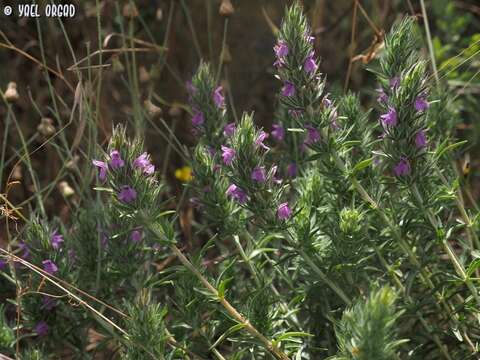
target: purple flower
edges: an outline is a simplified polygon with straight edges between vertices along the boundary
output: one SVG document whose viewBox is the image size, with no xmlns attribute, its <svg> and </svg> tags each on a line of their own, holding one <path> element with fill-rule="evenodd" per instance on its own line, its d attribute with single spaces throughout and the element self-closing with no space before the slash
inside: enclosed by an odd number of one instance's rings
<svg viewBox="0 0 480 360">
<path fill-rule="evenodd" d="M 228 196 L 239 202 L 241 204 L 245 203 L 247 199 L 247 196 L 245 192 L 234 184 L 232 184 L 227 188 L 226 195 Z"/>
<path fill-rule="evenodd" d="M 279 205 L 277 211 L 277 215 L 278 219 L 283 220 L 285 220 L 291 217 L 292 213 L 292 211 L 289 207 L 287 202 L 286 202 Z"/>
<path fill-rule="evenodd" d="M 427 143 L 427 140 L 426 135 L 424 130 L 421 130 L 416 134 L 415 139 L 415 143 L 417 148 L 420 149 L 426 147 Z"/>
<path fill-rule="evenodd" d="M 106 162 L 101 161 L 97 160 L 92 160 L 93 165 L 99 168 L 99 178 L 102 182 L 106 180 L 107 171 L 108 167 Z"/>
<path fill-rule="evenodd" d="M 42 304 L 41 308 L 42 308 L 48 311 L 52 310 L 56 305 L 56 300 L 53 298 L 49 296 L 45 296 L 44 294 L 41 299 Z"/>
<path fill-rule="evenodd" d="M 134 160 L 133 165 L 134 168 L 141 169 L 145 175 L 151 175 L 155 171 L 155 167 L 151 162 L 150 157 L 147 152 L 144 152 L 138 157 Z"/>
<path fill-rule="evenodd" d="M 320 139 L 320 134 L 317 129 L 310 125 L 306 125 L 305 127 L 307 130 L 307 136 L 305 140 L 305 143 L 309 145 L 310 145 L 319 141 Z"/>
<path fill-rule="evenodd" d="M 204 116 L 202 112 L 200 111 L 196 111 L 194 115 L 191 120 L 193 126 L 201 126 L 204 122 Z"/>
<path fill-rule="evenodd" d="M 235 157 L 236 153 L 234 149 L 227 147 L 222 145 L 221 147 L 222 153 L 222 157 L 224 164 L 228 166 L 231 165 Z"/>
<path fill-rule="evenodd" d="M 63 236 L 56 231 L 58 230 L 55 230 L 52 234 L 50 239 L 52 246 L 55 250 L 58 250 L 61 246 L 61 245 L 64 241 Z"/>
<path fill-rule="evenodd" d="M 43 261 L 42 262 L 43 266 L 43 270 L 49 274 L 52 275 L 58 271 L 58 268 L 54 262 L 48 259 Z"/>
<path fill-rule="evenodd" d="M 333 103 L 332 102 L 328 97 L 329 96 L 325 96 L 322 100 L 322 104 L 327 108 L 330 108 L 331 107 Z"/>
<path fill-rule="evenodd" d="M 285 131 L 281 124 L 274 124 L 272 125 L 273 129 L 271 132 L 272 137 L 277 141 L 279 142 L 284 140 L 285 136 Z"/>
<path fill-rule="evenodd" d="M 303 111 L 298 109 L 297 110 L 291 109 L 289 110 L 288 111 L 289 115 L 295 118 L 299 118 L 303 113 Z"/>
<path fill-rule="evenodd" d="M 223 88 L 221 87 L 223 86 L 218 86 L 215 90 L 213 94 L 213 98 L 214 102 L 218 109 L 219 108 L 224 108 L 225 106 L 225 98 L 222 93 Z"/>
<path fill-rule="evenodd" d="M 30 251 L 28 245 L 23 241 L 21 241 L 18 246 L 21 251 L 23 251 L 23 254 L 20 255 L 21 258 L 25 260 L 29 258 L 30 256 Z"/>
<path fill-rule="evenodd" d="M 378 103 L 382 104 L 386 104 L 388 100 L 388 96 L 383 89 L 384 88 L 378 88 L 376 91 L 378 92 L 377 101 Z"/>
<path fill-rule="evenodd" d="M 110 153 L 110 159 L 111 157 L 110 166 L 113 169 L 117 169 L 123 167 L 124 165 L 124 160 L 122 159 L 118 150 L 112 150 Z"/>
<path fill-rule="evenodd" d="M 295 88 L 294 84 L 288 81 L 286 81 L 285 80 L 284 85 L 281 90 L 281 92 L 282 96 L 287 97 L 291 97 L 295 95 Z"/>
<path fill-rule="evenodd" d="M 390 78 L 389 84 L 391 88 L 392 89 L 393 89 L 397 88 L 400 84 L 400 77 L 396 76 L 391 79 Z"/>
<path fill-rule="evenodd" d="M 398 177 L 410 174 L 411 170 L 410 164 L 407 158 L 402 156 L 400 159 L 400 160 L 394 168 L 394 172 L 397 177 Z"/>
<path fill-rule="evenodd" d="M 291 178 L 295 178 L 297 175 L 297 165 L 294 161 L 287 166 L 287 175 Z"/>
<path fill-rule="evenodd" d="M 306 59 L 304 63 L 303 68 L 306 73 L 313 73 L 317 71 L 318 66 L 314 58 L 313 54 L 310 54 Z"/>
<path fill-rule="evenodd" d="M 133 230 L 130 235 L 130 239 L 134 242 L 137 243 L 141 241 L 142 239 L 142 232 L 139 230 Z"/>
<path fill-rule="evenodd" d="M 265 169 L 262 165 L 262 167 L 255 167 L 252 172 L 251 175 L 251 179 L 255 181 L 263 183 L 266 181 L 266 176 Z"/>
<path fill-rule="evenodd" d="M 289 51 L 289 49 L 287 43 L 283 40 L 279 40 L 277 44 L 274 47 L 274 51 L 277 58 L 277 59 L 281 59 L 286 57 L 288 55 Z"/>
<path fill-rule="evenodd" d="M 5 270 L 5 269 L 7 265 L 7 261 L 6 261 L 2 259 L 0 259 L 0 270 L 3 270 L 1 271 Z"/>
<path fill-rule="evenodd" d="M 193 197 L 189 199 L 189 201 L 192 205 L 192 206 L 196 208 L 200 208 L 202 205 L 201 200 L 197 197 Z"/>
<path fill-rule="evenodd" d="M 135 200 L 137 196 L 136 190 L 127 185 L 123 185 L 125 186 L 122 186 L 118 195 L 119 200 L 126 203 L 129 203 Z"/>
<path fill-rule="evenodd" d="M 196 92 L 196 88 L 193 85 L 191 80 L 187 80 L 185 84 L 188 92 L 192 95 L 193 94 Z"/>
<path fill-rule="evenodd" d="M 389 107 L 388 112 L 380 116 L 380 120 L 382 125 L 384 128 L 389 127 L 394 127 L 397 123 L 397 114 L 396 110 L 392 107 Z"/>
<path fill-rule="evenodd" d="M 77 257 L 76 253 L 74 249 L 69 249 L 67 253 L 68 258 L 69 260 L 72 264 L 76 262 L 77 258 Z"/>
<path fill-rule="evenodd" d="M 236 126 L 234 122 L 230 123 L 228 123 L 228 124 L 224 126 L 224 128 L 223 132 L 224 136 L 229 137 L 233 136 L 236 129 Z"/>
<path fill-rule="evenodd" d="M 268 139 L 268 134 L 261 130 L 258 136 L 255 141 L 255 145 L 258 147 L 262 147 L 263 149 L 267 150 L 269 149 L 266 145 L 265 146 L 263 142 L 267 137 Z"/>
<path fill-rule="evenodd" d="M 426 100 L 426 96 L 424 95 L 419 95 L 415 100 L 414 105 L 415 109 L 419 112 L 423 112 L 428 109 L 429 105 L 428 101 Z"/>
<path fill-rule="evenodd" d="M 206 147 L 208 154 L 212 157 L 214 157 L 216 153 L 216 151 L 213 147 L 209 146 Z"/>
<path fill-rule="evenodd" d="M 34 331 L 37 335 L 42 337 L 47 335 L 49 330 L 49 328 L 46 322 L 42 320 L 43 321 L 41 321 L 35 325 L 34 329 L 33 329 Z"/>
</svg>

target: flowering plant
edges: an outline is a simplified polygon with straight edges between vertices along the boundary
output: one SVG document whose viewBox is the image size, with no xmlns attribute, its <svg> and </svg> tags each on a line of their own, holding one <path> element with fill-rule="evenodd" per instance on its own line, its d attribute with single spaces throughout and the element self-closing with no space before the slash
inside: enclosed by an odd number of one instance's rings
<svg viewBox="0 0 480 360">
<path fill-rule="evenodd" d="M 432 87 L 425 63 L 418 54 L 414 20 L 408 18 L 399 22 L 385 38 L 385 48 L 375 69 L 378 85 L 375 108 L 364 112 L 357 94 L 329 95 L 302 6 L 295 4 L 287 9 L 274 49 L 274 66 L 279 83 L 278 108 L 271 131 L 256 127 L 253 114 L 244 113 L 238 123 L 230 121 L 224 88 L 216 83 L 209 64 L 202 63 L 188 86 L 192 130 L 198 139 L 189 159 L 188 175 L 181 174 L 190 206 L 195 209 L 194 236 L 203 240 L 199 248 L 191 248 L 182 229 L 182 212 L 154 166 L 155 154 L 149 155 L 140 139 L 129 140 L 125 127 L 117 126 L 105 152 L 90 160 L 96 194 L 80 206 L 70 224 L 35 216 L 18 236 L 15 247 L 1 252 L 2 286 L 17 309 L 18 324 L 8 324 L 5 307 L 0 307 L 0 345 L 12 354 L 14 345 L 26 345 L 21 358 L 40 359 L 60 347 L 70 356 L 94 357 L 96 352 L 117 353 L 121 359 L 373 359 L 428 358 L 465 359 L 477 356 L 479 296 L 476 282 L 479 264 L 478 214 L 465 207 L 457 175 L 450 165 L 455 149 L 463 145 L 441 137 L 434 119 L 449 110 Z M 23 336 L 15 340 L 14 331 Z"/>
</svg>

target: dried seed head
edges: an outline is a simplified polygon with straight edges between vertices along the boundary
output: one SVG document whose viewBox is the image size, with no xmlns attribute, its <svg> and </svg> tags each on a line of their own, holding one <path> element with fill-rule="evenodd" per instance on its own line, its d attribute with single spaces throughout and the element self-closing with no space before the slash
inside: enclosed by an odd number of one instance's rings
<svg viewBox="0 0 480 360">
<path fill-rule="evenodd" d="M 234 14 L 235 10 L 231 2 L 231 0 L 222 0 L 219 10 L 219 14 L 222 16 L 228 17 Z"/>
<path fill-rule="evenodd" d="M 46 137 L 52 136 L 55 132 L 56 130 L 54 125 L 53 124 L 53 120 L 50 118 L 42 118 L 40 123 L 37 127 L 37 131 L 42 135 Z"/>
<path fill-rule="evenodd" d="M 20 181 L 23 177 L 23 173 L 22 168 L 20 165 L 16 165 L 13 169 L 12 174 L 12 180 L 16 181 Z"/>
<path fill-rule="evenodd" d="M 146 68 L 143 66 L 142 65 L 139 69 L 139 79 L 141 83 L 145 83 L 149 81 L 150 79 L 150 75 Z"/>
<path fill-rule="evenodd" d="M 221 57 L 221 61 L 225 64 L 227 64 L 231 63 L 232 59 L 231 53 L 230 53 L 228 45 L 225 45 L 225 46 L 222 51 Z"/>
<path fill-rule="evenodd" d="M 79 157 L 78 155 L 74 155 L 73 158 L 66 163 L 66 168 L 71 171 L 75 169 L 79 161 Z"/>
<path fill-rule="evenodd" d="M 182 112 L 182 108 L 176 103 L 173 103 L 169 110 L 169 115 L 172 117 L 177 117 L 181 116 Z"/>
<path fill-rule="evenodd" d="M 163 19 L 163 12 L 161 8 L 158 8 L 156 12 L 156 20 L 158 21 L 162 21 Z"/>
<path fill-rule="evenodd" d="M 75 194 L 75 192 L 66 181 L 61 181 L 58 185 L 59 190 L 63 197 L 67 198 Z"/>
<path fill-rule="evenodd" d="M 123 8 L 123 16 L 128 19 L 132 19 L 138 17 L 139 14 L 137 9 L 135 5 L 130 3 L 127 3 Z"/>
<path fill-rule="evenodd" d="M 14 102 L 18 100 L 19 99 L 19 95 L 17 89 L 17 84 L 14 82 L 9 82 L 5 93 L 5 97 L 8 102 Z"/>
<path fill-rule="evenodd" d="M 122 63 L 117 56 L 112 59 L 112 68 L 115 73 L 120 73 L 124 72 L 124 67 Z"/>
<path fill-rule="evenodd" d="M 149 100 L 148 99 L 144 101 L 144 105 L 146 110 L 149 115 L 153 117 L 161 114 L 162 113 L 162 109 L 159 107 L 155 105 Z"/>
</svg>

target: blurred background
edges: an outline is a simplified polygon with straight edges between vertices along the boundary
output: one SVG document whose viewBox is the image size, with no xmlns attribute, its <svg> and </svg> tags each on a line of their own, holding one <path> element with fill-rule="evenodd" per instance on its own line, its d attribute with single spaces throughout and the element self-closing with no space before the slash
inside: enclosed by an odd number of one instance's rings
<svg viewBox="0 0 480 360">
<path fill-rule="evenodd" d="M 226 92 L 230 118 L 237 119 L 243 111 L 254 112 L 256 123 L 268 130 L 275 119 L 276 95 L 281 85 L 273 76 L 273 44 L 285 7 L 291 0 L 159 0 L 129 1 L 98 0 L 94 1 L 62 1 L 76 6 L 74 18 L 19 18 L 15 11 L 19 1 L 0 1 L 0 87 L 3 99 L 0 103 L 0 185 L 2 216 L 16 220 L 11 205 L 19 207 L 24 215 L 34 208 L 66 220 L 80 200 L 91 195 L 90 160 L 98 152 L 97 143 L 104 144 L 111 134 L 113 124 L 129 123 L 132 132 L 143 136 L 156 166 L 161 169 L 174 194 L 179 193 L 188 177 L 179 170 L 189 162 L 184 150 L 197 141 L 191 131 L 186 84 L 202 60 L 211 62 Z M 428 0 L 424 2 L 432 36 L 426 37 L 421 0 L 303 0 L 315 37 L 315 47 L 322 60 L 321 71 L 327 75 L 328 93 L 339 94 L 349 90 L 359 92 L 366 108 L 374 104 L 376 83 L 369 69 L 375 69 L 375 58 L 382 50 L 382 35 L 398 20 L 406 15 L 416 16 L 422 41 L 418 45 L 429 60 L 428 41 L 432 47 L 439 78 L 452 93 L 456 119 L 452 119 L 456 136 L 470 140 L 467 149 L 460 161 L 477 197 L 479 113 L 480 73 L 480 3 L 476 0 Z M 5 6 L 13 6 L 14 13 L 8 17 L 2 13 Z M 41 10 L 47 1 L 36 1 Z M 2 232 L 4 240 L 6 229 L 2 220 Z M 374 122 L 377 115 L 374 111 L 371 116 Z"/>
</svg>

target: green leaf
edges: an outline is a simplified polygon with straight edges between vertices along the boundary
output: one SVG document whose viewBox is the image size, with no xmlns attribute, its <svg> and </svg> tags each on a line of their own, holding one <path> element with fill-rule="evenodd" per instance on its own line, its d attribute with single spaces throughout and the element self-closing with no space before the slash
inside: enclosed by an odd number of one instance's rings
<svg viewBox="0 0 480 360">
<path fill-rule="evenodd" d="M 259 248 L 261 249 L 256 249 L 253 251 L 251 253 L 248 258 L 248 260 L 251 260 L 258 255 L 267 252 L 273 252 L 277 250 L 274 248 Z"/>
<path fill-rule="evenodd" d="M 355 174 L 360 171 L 370 166 L 372 163 L 374 159 L 372 156 L 371 158 L 364 160 L 363 160 L 356 164 L 352 170 L 352 174 Z"/>
<path fill-rule="evenodd" d="M 293 341 L 294 338 L 301 337 L 313 337 L 313 335 L 309 333 L 303 332 L 287 332 L 277 337 L 279 338 L 275 339 L 275 343 L 278 343 L 282 341 Z"/>
<path fill-rule="evenodd" d="M 464 140 L 453 144 L 451 144 L 445 147 L 439 147 L 438 151 L 437 149 L 436 157 L 439 158 L 444 155 L 444 154 L 453 150 L 457 148 L 462 146 L 468 142 L 468 140 Z"/>
<path fill-rule="evenodd" d="M 114 190 L 110 188 L 100 187 L 96 187 L 92 188 L 96 191 L 99 191 L 113 193 L 114 191 Z"/>
<path fill-rule="evenodd" d="M 475 271 L 476 270 L 480 267 L 480 259 L 474 259 L 469 265 L 466 272 L 467 272 L 467 276 L 470 277 Z"/>
<path fill-rule="evenodd" d="M 231 327 L 223 334 L 219 337 L 215 343 L 211 346 L 209 350 L 211 350 L 215 348 L 217 346 L 228 336 L 240 330 L 245 327 L 245 325 L 240 323 Z"/>
</svg>

